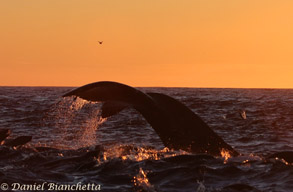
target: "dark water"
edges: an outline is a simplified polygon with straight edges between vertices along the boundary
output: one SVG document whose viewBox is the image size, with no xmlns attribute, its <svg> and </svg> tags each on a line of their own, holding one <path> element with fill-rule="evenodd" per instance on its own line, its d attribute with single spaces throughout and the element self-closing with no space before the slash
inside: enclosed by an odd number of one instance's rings
<svg viewBox="0 0 293 192">
<path fill-rule="evenodd" d="M 293 168 L 291 164 L 279 159 L 265 159 L 266 156 L 275 152 L 288 151 L 293 151 L 293 90 L 255 89 L 206 89 L 172 88 L 140 88 L 144 91 L 161 92 L 176 98 L 185 104 L 201 117 L 228 143 L 243 155 L 238 157 L 230 158 L 226 156 L 218 157 L 190 154 L 183 151 L 172 151 L 164 147 L 156 134 L 144 119 L 134 110 L 128 109 L 113 117 L 107 119 L 101 119 L 99 115 L 101 104 L 87 102 L 81 99 L 73 100 L 72 98 L 62 99 L 61 96 L 72 88 L 31 87 L 0 87 L 0 128 L 7 128 L 12 131 L 11 138 L 24 135 L 33 135 L 33 141 L 21 148 L 16 149 L 0 146 L 0 184 L 7 183 L 11 191 L 13 184 L 18 183 L 24 187 L 45 184 L 44 189 L 48 190 L 47 183 L 54 183 L 60 187 L 52 191 L 65 189 L 65 185 L 89 184 L 100 185 L 100 191 L 191 191 L 195 192 L 220 191 L 266 191 L 286 192 L 293 191 Z M 241 118 L 239 111 L 246 111 L 247 119 Z M 93 188 L 87 188 L 90 192 Z"/>
</svg>

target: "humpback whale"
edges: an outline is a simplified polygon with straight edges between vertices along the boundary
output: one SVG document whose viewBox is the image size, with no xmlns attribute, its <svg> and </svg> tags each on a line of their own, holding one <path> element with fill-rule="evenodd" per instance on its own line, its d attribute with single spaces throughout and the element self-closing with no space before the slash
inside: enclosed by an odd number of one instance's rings
<svg viewBox="0 0 293 192">
<path fill-rule="evenodd" d="M 180 149 L 188 152 L 197 153 L 204 153 L 216 156 L 220 156 L 223 151 L 227 152 L 232 156 L 237 156 L 240 154 L 228 144 L 219 136 L 197 115 L 186 106 L 177 100 L 164 94 L 158 93 L 144 93 L 139 90 L 124 84 L 108 81 L 102 81 L 85 85 L 75 89 L 62 96 L 64 97 L 75 96 L 90 101 L 99 102 L 103 102 L 102 111 L 102 117 L 109 117 L 118 113 L 127 107 L 131 107 L 137 110 L 153 128 L 165 146 L 171 149 L 179 150 Z"/>
</svg>

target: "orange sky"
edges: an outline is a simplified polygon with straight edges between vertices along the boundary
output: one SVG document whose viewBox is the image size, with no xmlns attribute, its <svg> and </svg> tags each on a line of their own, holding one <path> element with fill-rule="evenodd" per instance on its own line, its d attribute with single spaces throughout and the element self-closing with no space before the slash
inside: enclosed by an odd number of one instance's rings
<svg viewBox="0 0 293 192">
<path fill-rule="evenodd" d="M 179 86 L 190 87 L 293 88 L 293 0 L 287 0 L 149 0 L 141 1 L 135 0 L 0 0 L 0 85 L 27 86 L 78 86 L 97 81 L 106 80 L 117 81 L 134 86 Z M 105 42 L 101 45 L 97 44 L 98 39 Z"/>
</svg>

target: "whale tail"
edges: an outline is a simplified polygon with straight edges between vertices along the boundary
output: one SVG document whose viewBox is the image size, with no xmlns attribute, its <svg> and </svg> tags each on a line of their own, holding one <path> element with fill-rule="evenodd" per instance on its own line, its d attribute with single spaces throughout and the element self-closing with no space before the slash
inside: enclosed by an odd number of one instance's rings
<svg viewBox="0 0 293 192">
<path fill-rule="evenodd" d="M 223 150 L 230 153 L 233 157 L 240 154 L 236 151 L 220 137 L 198 116 L 182 103 L 172 97 L 158 93 L 144 93 L 132 87 L 120 83 L 104 81 L 106 82 L 98 82 L 86 85 L 76 89 L 64 95 L 64 97 L 71 96 L 76 96 L 86 100 L 104 102 L 102 109 L 102 117 L 108 117 L 116 114 L 128 107 L 134 108 L 143 115 L 148 122 L 154 129 L 166 147 L 173 149 L 180 149 L 191 152 L 198 153 L 206 153 L 214 155 L 220 155 Z"/>
</svg>

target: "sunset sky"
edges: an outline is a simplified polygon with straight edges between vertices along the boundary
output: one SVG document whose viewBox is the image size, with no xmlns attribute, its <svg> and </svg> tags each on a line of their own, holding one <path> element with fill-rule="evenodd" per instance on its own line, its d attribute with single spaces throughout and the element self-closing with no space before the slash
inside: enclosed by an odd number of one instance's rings
<svg viewBox="0 0 293 192">
<path fill-rule="evenodd" d="M 114 0 L 0 0 L 0 86 L 80 86 L 91 82 L 107 80 L 120 82 L 135 86 L 201 87 L 269 88 L 293 88 L 293 0 L 287 0 Z M 104 41 L 101 45 L 97 41 Z"/>
</svg>

